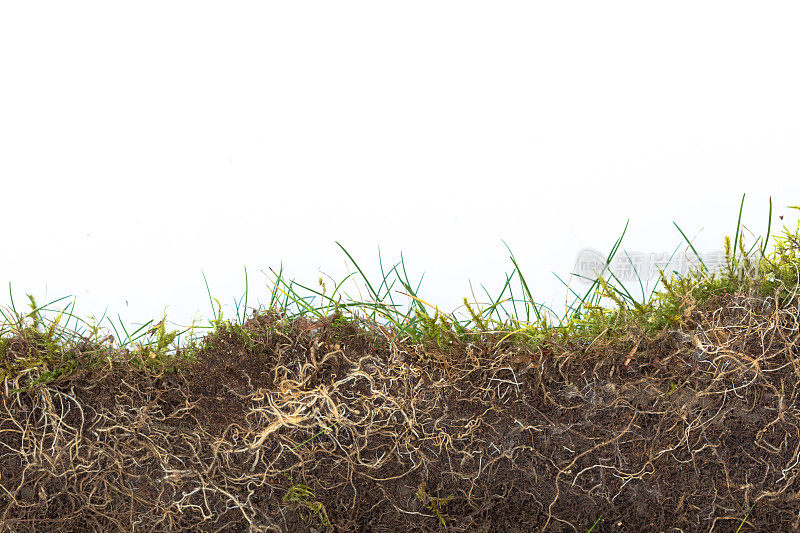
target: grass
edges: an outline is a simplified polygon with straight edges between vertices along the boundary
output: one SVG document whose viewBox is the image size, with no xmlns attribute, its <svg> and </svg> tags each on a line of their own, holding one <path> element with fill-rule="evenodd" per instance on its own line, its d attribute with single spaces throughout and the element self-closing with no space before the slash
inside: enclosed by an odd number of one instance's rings
<svg viewBox="0 0 800 533">
<path fill-rule="evenodd" d="M 506 243 L 512 267 L 499 294 L 493 296 L 481 285 L 489 304 L 463 298 L 466 320 L 444 312 L 419 296 L 422 278 L 415 285 L 409 278 L 402 253 L 398 262 L 385 269 L 379 250 L 380 279 L 371 280 L 343 245 L 336 243 L 357 270 L 330 287 L 319 277 L 317 289 L 297 282 L 284 274 L 282 264 L 274 277 L 267 307 L 253 310 L 252 317 L 273 310 L 280 318 L 275 332 L 289 335 L 294 324 L 303 321 L 311 327 L 332 317 L 332 343 L 345 343 L 347 328 L 358 327 L 384 339 L 389 347 L 419 345 L 426 354 L 458 355 L 465 345 L 491 341 L 495 347 L 523 346 L 542 350 L 556 341 L 587 353 L 599 344 L 610 345 L 624 341 L 630 350 L 626 363 L 634 357 L 643 339 L 692 325 L 696 311 L 725 296 L 744 293 L 774 299 L 777 305 L 787 305 L 796 300 L 800 263 L 800 226 L 773 237 L 774 247 L 769 251 L 772 214 L 771 200 L 765 238 L 746 245 L 741 223 L 745 199 L 743 195 L 733 238 L 725 237 L 726 264 L 721 272 L 710 271 L 680 225 L 674 223 L 687 248 L 700 261 L 697 268 L 685 275 L 661 271 L 661 290 L 646 291 L 640 277 L 638 299 L 608 268 L 580 295 L 561 279 L 574 298 L 562 316 L 537 301 L 513 253 Z M 26 311 L 17 308 L 9 285 L 10 309 L 0 309 L 0 375 L 8 397 L 43 388 L 79 371 L 123 364 L 143 371 L 168 373 L 195 363 L 203 349 L 202 331 L 229 336 L 249 350 L 257 350 L 260 342 L 247 330 L 249 282 L 244 269 L 245 292 L 234 301 L 235 319 L 224 318 L 221 302 L 213 296 L 204 272 L 203 276 L 213 316 L 208 325 L 168 331 L 166 315 L 129 331 L 117 314 L 116 321 L 103 315 L 98 322 L 85 320 L 76 314 L 74 300 L 65 304 L 66 296 L 40 306 L 30 294 Z M 303 509 L 306 518 L 328 528 L 331 524 L 326 508 L 309 485 L 293 481 L 282 501 Z M 447 527 L 446 508 L 453 495 L 431 496 L 422 482 L 416 496 L 443 529 Z M 354 298 L 345 291 L 345 282 L 358 275 L 366 288 L 368 298 Z M 335 420 L 292 448 L 293 454 L 336 426 Z M 607 265 L 620 253 L 627 223 L 607 255 Z M 670 396 L 684 386 L 673 380 L 664 396 Z M 739 525 L 739 530 L 748 520 L 752 506 Z M 396 299 L 398 294 L 408 299 L 402 306 Z M 589 531 L 600 523 L 600 516 Z"/>
<path fill-rule="evenodd" d="M 277 273 L 271 268 L 274 278 L 267 309 L 278 309 L 289 322 L 300 317 L 320 319 L 336 314 L 346 315 L 380 332 L 390 330 L 397 341 L 411 341 L 442 349 L 456 341 L 467 341 L 486 333 L 505 333 L 503 338 L 532 344 L 553 330 L 568 335 L 595 334 L 625 320 L 634 320 L 647 331 L 659 330 L 682 320 L 687 300 L 697 305 L 720 293 L 733 292 L 748 283 L 758 283 L 758 294 L 769 295 L 779 286 L 782 301 L 794 294 L 798 265 L 795 251 L 798 243 L 797 232 L 786 231 L 776 238 L 772 254 L 766 254 L 772 215 L 771 199 L 766 239 L 757 239 L 746 252 L 741 227 L 743 196 L 735 231 L 735 247 L 726 236 L 726 272 L 710 272 L 681 227 L 673 223 L 699 262 L 700 268 L 683 277 L 662 272 L 662 291 L 653 288 L 647 297 L 640 277 L 642 299 L 636 299 L 612 271 L 606 270 L 603 276 L 593 280 L 585 293 L 579 294 L 555 274 L 575 298 L 561 317 L 543 304 L 536 302 L 514 254 L 505 242 L 513 268 L 496 298 L 481 285 L 490 303 L 482 309 L 474 295 L 472 304 L 465 296 L 464 307 L 471 318 L 461 319 L 418 297 L 424 275 L 415 286 L 409 281 L 403 257 L 389 269 L 385 269 L 379 251 L 380 283 L 373 284 L 359 264 L 340 242 L 336 243 L 355 267 L 367 289 L 370 300 L 355 299 L 343 291 L 343 286 L 356 272 L 335 283 L 331 295 L 320 276 L 318 290 L 286 278 L 282 265 Z M 182 330 L 166 331 L 166 315 L 158 321 L 151 320 L 129 332 L 118 315 L 116 323 L 104 315 L 94 324 L 74 314 L 75 299 L 60 310 L 51 307 L 69 297 L 63 297 L 40 306 L 28 294 L 30 311 L 24 314 L 17 311 L 9 285 L 10 309 L 0 311 L 3 318 L 0 335 L 12 332 L 28 336 L 42 349 L 42 358 L 55 365 L 63 346 L 83 342 L 119 340 L 119 348 L 132 348 L 136 354 L 130 363 L 152 367 L 169 366 L 177 352 L 189 358 L 198 340 L 197 332 L 212 331 L 225 322 L 220 301 L 213 296 L 203 273 L 213 317 L 207 326 L 193 325 Z M 249 285 L 246 267 L 242 297 L 233 300 L 236 314 L 233 324 L 242 325 L 247 320 Z M 612 245 L 606 263 L 610 264 L 619 251 L 628 226 L 627 222 L 621 234 Z M 37 381 L 41 385 L 69 370 L 55 370 Z M 46 311 L 57 313 L 46 330 L 41 329 Z M 396 301 L 396 294 L 405 295 L 409 301 L 405 310 Z M 179 341 L 189 333 L 189 345 L 182 347 Z M 38 366 L 36 361 L 28 361 L 28 371 Z M 515 277 L 518 284 L 517 297 L 513 288 Z M 760 252 L 760 257 L 753 258 L 753 250 Z M 263 312 L 265 308 L 261 306 L 255 312 Z"/>
</svg>

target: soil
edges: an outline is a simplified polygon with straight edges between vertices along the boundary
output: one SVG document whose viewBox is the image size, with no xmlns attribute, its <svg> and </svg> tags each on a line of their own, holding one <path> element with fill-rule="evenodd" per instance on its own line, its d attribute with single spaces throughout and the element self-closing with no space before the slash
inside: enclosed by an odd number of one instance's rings
<svg viewBox="0 0 800 533">
<path fill-rule="evenodd" d="M 288 531 L 398 531 L 551 532 L 738 531 L 798 531 L 800 431 L 797 305 L 771 306 L 756 298 L 730 297 L 694 313 L 678 327 L 647 335 L 635 328 L 586 340 L 555 335 L 527 344 L 490 332 L 452 343 L 401 341 L 339 314 L 313 323 L 301 318 L 289 322 L 277 311 L 255 315 L 242 326 L 223 325 L 205 338 L 194 362 L 155 371 L 118 363 L 79 371 L 23 393 L 0 392 L 0 519 L 3 531 Z"/>
</svg>

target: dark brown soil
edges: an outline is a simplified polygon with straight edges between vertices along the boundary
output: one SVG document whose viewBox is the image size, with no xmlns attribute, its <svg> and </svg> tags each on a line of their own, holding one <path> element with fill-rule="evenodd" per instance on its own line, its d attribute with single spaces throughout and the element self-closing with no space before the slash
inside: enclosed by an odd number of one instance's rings
<svg viewBox="0 0 800 533">
<path fill-rule="evenodd" d="M 291 531 L 429 531 L 576 532 L 599 531 L 797 531 L 800 518 L 800 440 L 798 318 L 797 302 L 779 308 L 767 298 L 736 296 L 692 312 L 680 327 L 647 336 L 635 330 L 582 340 L 554 336 L 536 344 L 513 343 L 498 333 L 479 335 L 447 348 L 392 341 L 369 328 L 332 317 L 317 323 L 287 321 L 273 311 L 253 317 L 242 327 L 225 325 L 206 337 L 195 364 L 155 373 L 120 363 L 78 372 L 43 387 L 18 394 L 0 391 L 0 519 L 4 531 Z"/>
</svg>

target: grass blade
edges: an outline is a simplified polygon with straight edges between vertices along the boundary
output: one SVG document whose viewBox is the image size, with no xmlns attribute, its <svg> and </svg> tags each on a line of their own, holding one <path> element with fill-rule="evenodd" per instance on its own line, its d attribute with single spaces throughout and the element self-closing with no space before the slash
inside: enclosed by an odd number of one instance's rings
<svg viewBox="0 0 800 533">
<path fill-rule="evenodd" d="M 772 200 L 770 195 L 769 201 L 769 205 L 768 224 L 766 236 L 764 240 L 763 246 L 761 252 L 762 256 L 764 256 L 768 245 L 771 228 L 772 214 Z"/>
<path fill-rule="evenodd" d="M 210 293 L 210 289 L 205 275 L 203 271 L 201 270 L 202 275 L 204 280 L 211 307 L 215 322 L 217 321 L 217 315 L 214 306 L 212 297 Z"/>
<path fill-rule="evenodd" d="M 531 292 L 523 275 L 508 245 L 505 241 L 502 241 L 508 250 L 510 254 L 510 258 L 512 262 L 521 281 L 521 285 L 522 285 L 532 306 L 537 319 L 537 324 L 542 325 L 540 313 L 532 296 Z M 526 307 L 526 315 L 527 313 L 526 321 L 530 324 L 530 317 L 527 311 L 527 305 Z"/>
<path fill-rule="evenodd" d="M 741 219 L 743 210 L 743 206 L 745 198 L 745 194 L 743 194 L 740 207 L 736 229 L 735 237 L 734 241 L 732 245 L 733 250 L 732 255 L 732 264 L 735 264 L 736 253 L 736 249 L 739 244 L 739 236 L 741 223 Z"/>
<path fill-rule="evenodd" d="M 704 272 L 708 272 L 708 269 L 703 261 L 701 256 L 698 253 L 694 247 L 691 241 L 677 224 L 674 220 L 673 223 L 688 244 L 690 248 L 695 255 L 699 260 Z M 665 267 L 666 269 L 666 264 Z"/>
</svg>

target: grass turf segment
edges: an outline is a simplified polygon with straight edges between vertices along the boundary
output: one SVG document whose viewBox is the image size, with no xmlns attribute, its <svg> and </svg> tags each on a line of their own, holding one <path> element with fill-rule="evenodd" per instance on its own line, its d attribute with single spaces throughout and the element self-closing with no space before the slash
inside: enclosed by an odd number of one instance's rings
<svg viewBox="0 0 800 533">
<path fill-rule="evenodd" d="M 715 274 L 703 266 L 683 277 L 662 273 L 662 290 L 637 300 L 612 274 L 600 279 L 560 317 L 535 301 L 516 260 L 501 293 L 484 308 L 464 300 L 469 319 L 461 320 L 422 300 L 407 276 L 402 258 L 373 285 L 343 246 L 368 288 L 370 301 L 342 299 L 343 279 L 329 295 L 321 278 L 318 290 L 288 280 L 278 271 L 268 308 L 247 313 L 246 296 L 236 302 L 236 320 L 226 320 L 209 289 L 214 317 L 204 337 L 195 330 L 168 331 L 166 318 L 129 332 L 120 320 L 106 328 L 77 317 L 73 302 L 60 310 L 29 300 L 30 311 L 4 310 L 0 331 L 0 523 L 7 531 L 505 531 L 794 530 L 800 526 L 797 480 L 800 443 L 798 289 L 800 228 L 774 237 L 774 250 L 767 254 L 768 236 L 747 248 L 741 231 L 741 203 L 734 241 L 726 240 L 727 268 Z M 406 310 L 393 300 L 398 291 L 410 300 Z M 608 263 L 620 249 L 624 230 L 608 257 Z"/>
</svg>

